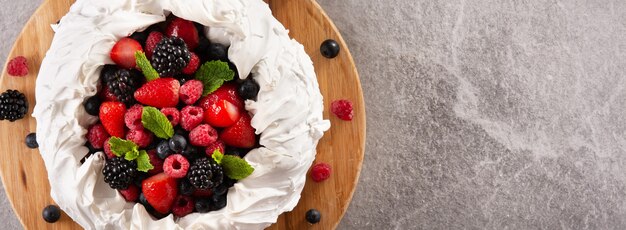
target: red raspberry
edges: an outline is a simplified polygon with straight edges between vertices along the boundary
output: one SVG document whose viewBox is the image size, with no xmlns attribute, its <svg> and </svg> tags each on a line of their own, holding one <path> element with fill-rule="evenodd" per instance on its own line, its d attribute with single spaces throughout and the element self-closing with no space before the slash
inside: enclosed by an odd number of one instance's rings
<svg viewBox="0 0 626 230">
<path fill-rule="evenodd" d="M 182 178 L 186 176 L 188 170 L 190 165 L 188 161 L 185 157 L 180 154 L 174 154 L 169 156 L 165 159 L 165 160 L 163 164 L 163 169 L 165 173 L 169 176 L 173 178 Z"/>
<path fill-rule="evenodd" d="M 163 168 L 164 160 L 158 157 L 156 150 L 152 149 L 154 150 L 150 150 L 147 152 L 150 160 L 150 162 L 153 166 L 154 168 L 148 171 L 148 174 L 151 175 L 155 175 L 159 173 L 163 172 Z"/>
<path fill-rule="evenodd" d="M 142 118 L 143 106 L 136 104 L 127 110 L 126 114 L 124 116 L 126 126 L 131 130 L 143 130 L 144 128 L 142 122 Z"/>
<path fill-rule="evenodd" d="M 138 199 L 140 194 L 139 189 L 136 185 L 131 184 L 127 189 L 123 190 L 119 190 L 119 191 L 126 201 L 130 202 L 134 202 Z"/>
<path fill-rule="evenodd" d="M 104 143 L 104 147 L 103 145 L 104 151 L 105 153 L 108 158 L 108 159 L 112 159 L 112 158 L 116 157 L 111 150 L 111 148 L 109 142 L 109 141 L 111 138 L 109 137 Z"/>
<path fill-rule="evenodd" d="M 181 116 L 182 116 L 180 123 L 183 129 L 189 131 L 193 129 L 203 122 L 203 118 L 204 112 L 202 108 L 194 106 L 185 106 L 181 112 Z"/>
<path fill-rule="evenodd" d="M 200 62 L 199 58 L 195 53 L 191 52 L 191 56 L 190 60 L 188 64 L 182 71 L 185 75 L 186 74 L 190 75 L 195 73 L 199 66 L 199 62 Z"/>
<path fill-rule="evenodd" d="M 163 108 L 160 110 L 168 119 L 172 125 L 173 126 L 175 126 L 179 124 L 180 118 L 180 113 L 176 108 L 172 107 L 166 107 L 168 108 Z"/>
<path fill-rule="evenodd" d="M 311 174 L 311 178 L 316 182 L 321 182 L 329 178 L 331 174 L 331 167 L 329 164 L 325 163 L 317 163 L 312 167 Z"/>
<path fill-rule="evenodd" d="M 151 58 L 155 48 L 159 42 L 163 39 L 163 34 L 157 31 L 152 31 L 148 36 L 146 40 L 145 47 L 146 55 L 149 60 Z"/>
<path fill-rule="evenodd" d="M 96 149 L 102 149 L 104 145 L 104 143 L 110 136 L 102 124 L 98 123 L 94 125 L 93 125 L 88 129 L 87 138 L 89 142 Z"/>
<path fill-rule="evenodd" d="M 153 140 L 153 134 L 150 132 L 143 130 L 130 130 L 126 135 L 126 139 L 131 141 L 138 145 L 140 148 L 144 148 L 150 145 Z"/>
<path fill-rule="evenodd" d="M 353 111 L 353 106 L 351 102 L 347 100 L 337 100 L 331 103 L 331 112 L 333 113 L 339 118 L 343 120 L 349 121 L 353 119 L 354 112 Z"/>
<path fill-rule="evenodd" d="M 197 80 L 193 79 L 195 80 L 190 80 L 186 82 L 181 87 L 179 93 L 179 99 L 185 103 L 185 104 L 190 105 L 194 104 L 202 96 L 203 90 L 203 84 L 201 81 Z"/>
<path fill-rule="evenodd" d="M 206 124 L 202 124 L 193 129 L 189 134 L 190 143 L 195 146 L 200 146 L 204 147 L 208 146 L 217 140 L 218 135 L 216 130 L 212 127 L 211 126 Z"/>
<path fill-rule="evenodd" d="M 27 75 L 29 71 L 28 67 L 27 60 L 24 56 L 18 56 L 10 60 L 7 66 L 7 71 L 9 75 L 14 76 L 23 76 Z"/>
<path fill-rule="evenodd" d="M 192 198 L 187 196 L 179 195 L 175 200 L 172 208 L 172 212 L 175 216 L 179 217 L 183 217 L 192 212 L 195 206 L 195 202 Z"/>
<path fill-rule="evenodd" d="M 206 151 L 205 152 L 208 157 L 212 157 L 212 154 L 216 151 L 214 150 L 218 150 L 223 154 L 225 154 L 225 145 L 223 141 L 219 140 L 218 140 L 206 147 Z"/>
<path fill-rule="evenodd" d="M 192 195 L 192 196 L 197 197 L 210 197 L 214 194 L 213 193 L 212 189 L 195 189 Z"/>
</svg>

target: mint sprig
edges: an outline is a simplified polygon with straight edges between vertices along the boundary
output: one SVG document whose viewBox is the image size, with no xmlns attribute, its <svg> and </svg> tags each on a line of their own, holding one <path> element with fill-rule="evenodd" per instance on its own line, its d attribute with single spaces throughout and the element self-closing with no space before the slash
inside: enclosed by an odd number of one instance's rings
<svg viewBox="0 0 626 230">
<path fill-rule="evenodd" d="M 223 167 L 225 175 L 232 179 L 239 180 L 243 179 L 247 177 L 253 173 L 254 169 L 248 162 L 241 158 L 237 156 L 227 155 L 223 155 L 219 150 L 215 150 L 213 154 L 212 153 L 212 158 L 219 164 Z"/>
<path fill-rule="evenodd" d="M 203 64 L 198 70 L 195 75 L 195 79 L 200 80 L 203 84 L 204 87 L 203 92 L 203 97 L 213 92 L 219 88 L 225 81 L 233 80 L 235 73 L 229 68 L 228 63 L 221 61 L 210 61 Z"/>
<path fill-rule="evenodd" d="M 146 172 L 154 168 L 154 167 L 150 162 L 149 156 L 145 150 L 138 150 L 139 147 L 133 142 L 128 140 L 124 140 L 116 137 L 112 137 L 109 141 L 109 144 L 111 148 L 111 152 L 118 157 L 123 157 L 129 161 L 137 160 L 137 170 L 144 172 Z"/>
<path fill-rule="evenodd" d="M 157 109 L 153 107 L 145 106 L 142 113 L 142 123 L 144 127 L 149 130 L 153 133 L 158 137 L 164 139 L 168 139 L 172 137 L 174 133 L 174 130 L 172 125 L 165 115 Z"/>
<path fill-rule="evenodd" d="M 147 58 L 144 52 L 138 50 L 135 54 L 136 62 L 137 66 L 142 70 L 142 72 L 148 81 L 151 81 L 159 78 L 159 74 L 158 73 L 153 67 L 150 62 Z"/>
<path fill-rule="evenodd" d="M 136 158 L 137 164 L 137 169 L 138 171 L 147 172 L 152 169 L 154 169 L 154 166 L 150 163 L 150 159 L 149 156 L 145 150 L 141 150 L 139 153 L 138 157 Z"/>
</svg>

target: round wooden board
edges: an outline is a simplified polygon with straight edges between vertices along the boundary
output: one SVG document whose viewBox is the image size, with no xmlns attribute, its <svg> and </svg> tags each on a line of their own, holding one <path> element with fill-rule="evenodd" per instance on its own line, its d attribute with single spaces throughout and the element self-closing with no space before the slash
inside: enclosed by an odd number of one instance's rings
<svg viewBox="0 0 626 230">
<path fill-rule="evenodd" d="M 349 204 L 357 184 L 364 154 L 365 136 L 365 106 L 357 71 L 348 49 L 336 28 L 318 4 L 313 0 L 267 0 L 276 18 L 290 30 L 290 35 L 302 44 L 313 61 L 325 105 L 324 118 L 331 120 L 332 126 L 325 134 L 318 145 L 316 162 L 326 162 L 332 165 L 333 173 L 330 179 L 321 183 L 315 183 L 308 178 L 300 201 L 293 211 L 282 214 L 277 222 L 268 229 L 334 229 L 342 218 Z M 50 189 L 45 168 L 38 150 L 28 149 L 24 143 L 26 134 L 36 131 L 36 121 L 31 117 L 14 122 L 0 121 L 0 174 L 10 201 L 19 219 L 26 229 L 81 229 L 65 213 L 57 223 L 49 224 L 42 219 L 41 212 L 45 206 L 54 203 L 50 196 Z M 46 0 L 39 8 L 27 23 L 6 60 L 22 55 L 28 59 L 30 72 L 25 78 L 9 77 L 4 68 L 0 81 L 0 90 L 16 89 L 26 94 L 30 103 L 30 114 L 35 103 L 35 82 L 41 62 L 50 45 L 53 35 L 50 24 L 54 23 L 67 13 L 74 0 Z M 330 103 L 337 99 L 349 99 L 354 103 L 355 117 L 349 122 L 340 120 L 329 112 Z M 341 52 L 336 58 L 328 59 L 320 55 L 319 46 L 325 39 L 335 39 L 341 45 Z M 311 208 L 319 209 L 322 214 L 321 222 L 314 225 L 308 224 L 305 219 L 305 212 Z"/>
</svg>

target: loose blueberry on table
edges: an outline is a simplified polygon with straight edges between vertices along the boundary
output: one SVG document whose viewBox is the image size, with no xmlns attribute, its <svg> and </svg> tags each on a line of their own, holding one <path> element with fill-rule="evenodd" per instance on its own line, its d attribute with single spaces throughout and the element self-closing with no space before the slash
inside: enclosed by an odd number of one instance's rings
<svg viewBox="0 0 626 230">
<path fill-rule="evenodd" d="M 45 221 L 49 223 L 53 223 L 59 220 L 61 215 L 61 211 L 59 207 L 55 205 L 49 205 L 45 207 L 42 212 L 42 216 Z"/>
<path fill-rule="evenodd" d="M 318 210 L 314 209 L 311 209 L 306 212 L 306 219 L 309 223 L 313 224 L 318 223 L 321 219 L 321 214 Z"/>
<path fill-rule="evenodd" d="M 250 77 L 240 83 L 236 81 L 232 63 L 228 62 L 227 47 L 211 42 L 198 31 L 198 25 L 184 19 L 174 18 L 164 27 L 157 25 L 119 40 L 112 48 L 110 56 L 115 65 L 105 65 L 100 72 L 100 89 L 97 95 L 86 100 L 84 106 L 86 113 L 99 117 L 99 121 L 88 128 L 86 145 L 92 149 L 104 151 L 107 158 L 103 171 L 104 180 L 112 189 L 117 189 L 126 201 L 139 203 L 156 218 L 161 218 L 170 213 L 180 217 L 196 212 L 204 213 L 221 209 L 227 205 L 226 198 L 228 191 L 237 181 L 250 175 L 254 169 L 241 157 L 259 143 L 254 129 L 250 124 L 251 118 L 244 106 L 246 99 L 255 100 L 260 86 Z M 241 150 L 230 153 L 224 150 Z"/>
</svg>

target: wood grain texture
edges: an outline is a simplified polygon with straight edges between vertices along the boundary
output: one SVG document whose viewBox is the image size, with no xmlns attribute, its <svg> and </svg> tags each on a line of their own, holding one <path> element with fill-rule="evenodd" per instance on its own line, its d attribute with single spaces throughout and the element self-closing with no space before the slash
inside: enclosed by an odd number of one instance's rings
<svg viewBox="0 0 626 230">
<path fill-rule="evenodd" d="M 333 174 L 329 180 L 319 183 L 307 180 L 300 202 L 292 212 L 284 213 L 270 229 L 332 229 L 336 227 L 346 210 L 354 192 L 358 179 L 364 154 L 365 138 L 365 107 L 357 71 L 346 45 L 335 27 L 317 3 L 312 0 L 269 0 L 267 1 L 275 15 L 290 31 L 290 35 L 304 45 L 306 51 L 313 60 L 325 106 L 324 117 L 332 121 L 332 126 L 319 143 L 316 162 L 327 162 L 333 166 Z M 36 130 L 36 124 L 32 117 L 13 122 L 0 121 L 0 173 L 9 199 L 19 219 L 26 229 L 82 229 L 64 213 L 59 221 L 53 224 L 46 223 L 41 216 L 42 209 L 47 205 L 54 203 L 49 194 L 50 189 L 44 165 L 38 150 L 28 149 L 24 143 L 25 135 Z M 26 94 L 29 100 L 31 113 L 35 103 L 34 99 L 35 81 L 40 65 L 54 35 L 49 25 L 57 21 L 66 13 L 74 0 L 54 0 L 44 2 L 27 23 L 6 60 L 22 55 L 29 60 L 30 73 L 24 78 L 9 77 L 4 68 L 0 80 L 0 90 L 16 89 Z M 349 99 L 354 103 L 355 111 L 354 120 L 350 122 L 342 121 L 330 113 L 328 108 L 334 99 Z M 324 58 L 319 51 L 320 44 L 328 38 L 337 40 L 341 47 L 340 55 L 333 59 Z M 314 207 L 322 212 L 322 219 L 320 223 L 313 225 L 308 224 L 304 218 L 306 210 Z"/>
</svg>

